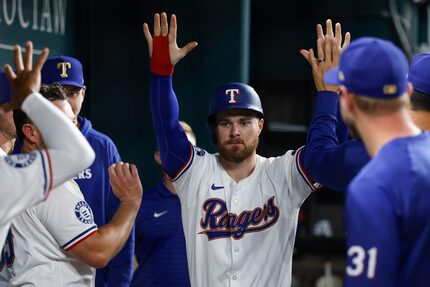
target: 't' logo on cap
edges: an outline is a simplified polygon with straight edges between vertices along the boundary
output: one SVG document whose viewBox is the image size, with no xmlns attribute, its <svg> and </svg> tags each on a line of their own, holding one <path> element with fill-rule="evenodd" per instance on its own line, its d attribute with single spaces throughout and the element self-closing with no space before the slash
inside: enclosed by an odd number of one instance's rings
<svg viewBox="0 0 430 287">
<path fill-rule="evenodd" d="M 67 70 L 67 69 L 71 69 L 71 63 L 69 62 L 61 62 L 57 64 L 57 68 L 62 70 L 60 75 L 62 78 L 66 78 L 68 77 Z"/>
<path fill-rule="evenodd" d="M 234 104 L 238 103 L 237 102 L 235 98 L 235 97 L 239 95 L 239 89 L 227 89 L 225 92 L 226 95 L 230 96 L 230 98 L 229 103 Z"/>
</svg>

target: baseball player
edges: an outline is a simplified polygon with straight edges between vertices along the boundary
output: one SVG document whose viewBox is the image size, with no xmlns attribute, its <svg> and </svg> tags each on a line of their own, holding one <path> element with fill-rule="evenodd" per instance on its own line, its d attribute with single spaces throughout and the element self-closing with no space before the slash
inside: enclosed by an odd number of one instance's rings
<svg viewBox="0 0 430 287">
<path fill-rule="evenodd" d="M 355 225 L 364 230 L 368 221 L 373 220 L 372 227 L 380 223 L 377 233 L 386 232 L 387 241 L 394 240 L 394 244 L 382 249 L 376 246 L 361 259 L 362 251 L 359 246 L 349 247 L 349 263 L 346 270 L 348 277 L 348 282 L 354 286 L 426 286 L 428 281 L 424 276 L 423 267 L 428 265 L 423 257 L 428 256 L 424 250 L 429 248 L 418 243 L 424 241 L 428 241 L 429 234 L 423 231 L 426 227 L 419 222 L 414 222 L 410 224 L 419 230 L 420 237 L 412 230 L 405 229 L 400 225 L 393 235 L 384 229 L 386 225 L 384 216 L 379 220 L 380 216 L 370 211 L 359 226 L 355 219 L 355 206 L 352 212 L 348 214 L 350 220 L 346 223 Z M 336 136 L 333 132 L 338 124 L 334 120 L 338 103 L 337 87 L 329 86 L 322 81 L 322 76 L 327 69 L 326 63 L 318 63 L 315 60 L 311 61 L 315 82 L 319 90 L 314 118 L 309 129 L 307 145 L 312 146 L 311 153 L 306 154 L 307 160 L 314 160 L 317 166 L 322 164 L 324 160 L 338 163 L 330 170 L 336 174 L 335 176 L 314 169 L 313 175 L 330 187 L 334 186 L 342 190 L 351 179 L 368 161 L 369 157 L 361 141 L 354 140 L 340 145 L 336 142 Z M 408 113 L 419 128 L 426 130 L 430 128 L 428 115 L 430 95 L 430 81 L 428 75 L 430 59 L 430 54 L 417 54 L 412 61 L 408 75 L 408 79 L 414 86 L 411 98 L 411 104 Z M 402 190 L 403 201 L 402 206 L 416 196 L 409 196 L 409 191 Z M 400 207 L 398 220 L 406 221 L 415 219 L 411 216 L 403 216 L 404 212 Z M 358 238 L 359 241 L 375 242 L 374 232 L 370 232 L 371 236 Z M 422 198 L 424 193 L 420 193 L 418 188 L 409 186 L 408 189 L 413 190 L 422 197 L 417 199 L 425 205 L 426 200 Z M 368 268 L 367 275 L 353 270 L 357 268 Z M 413 171 L 412 181 L 417 180 L 421 171 Z M 399 201 L 390 200 L 391 208 L 398 208 Z M 386 203 L 375 197 L 375 201 L 383 207 Z M 422 216 L 423 212 L 417 208 L 415 216 Z M 400 259 L 397 259 L 398 254 L 408 254 Z M 399 237 L 398 234 L 408 233 L 407 237 Z M 386 71 L 378 70 L 377 72 L 382 74 Z M 408 161 L 402 163 L 409 167 Z M 374 215 L 374 220 L 368 217 Z M 394 275 L 393 269 L 398 270 Z"/>
<path fill-rule="evenodd" d="M 13 111 L 5 111 L 2 109 L 0 109 L 0 147 L 4 153 L 9 154 L 13 148 L 16 137 L 16 130 L 13 121 Z M 6 98 L 10 97 L 10 92 L 9 81 L 4 71 L 0 69 L 0 98 Z"/>
<path fill-rule="evenodd" d="M 178 193 L 181 202 L 182 220 L 186 241 L 187 255 L 191 286 L 290 286 L 292 255 L 299 209 L 302 203 L 311 192 L 319 187 L 306 176 L 301 163 L 301 150 L 289 151 L 282 156 L 274 158 L 265 158 L 255 154 L 259 136 L 263 128 L 264 115 L 259 96 L 250 86 L 239 83 L 231 83 L 219 87 L 211 98 L 208 122 L 211 127 L 213 140 L 219 154 L 211 154 L 200 148 L 191 146 L 178 121 L 178 104 L 172 88 L 172 75 L 174 65 L 198 44 L 194 41 L 179 49 L 176 43 L 176 17 L 172 15 L 168 29 L 166 13 L 154 15 L 154 38 L 150 34 L 148 25 L 144 23 L 144 33 L 148 43 L 153 76 L 150 95 L 152 116 L 163 166 Z"/>
<path fill-rule="evenodd" d="M 185 287 L 190 286 L 186 253 L 184 232 L 182 227 L 180 202 L 176 191 L 172 183 L 167 179 L 167 175 L 163 170 L 163 180 L 152 188 L 145 190 L 145 195 L 135 222 L 136 246 L 135 250 L 138 266 L 133 275 L 132 286 L 158 286 L 156 287 L 168 286 Z M 190 143 L 194 146 L 196 145 L 196 137 L 190 126 L 186 123 L 181 121 L 180 124 L 185 132 Z M 154 154 L 154 158 L 158 165 L 162 165 L 159 149 Z"/>
<path fill-rule="evenodd" d="M 68 101 L 72 107 L 73 111 L 77 118 L 77 126 L 88 141 L 96 153 L 96 157 L 94 163 L 86 169 L 81 171 L 74 179 L 79 186 L 87 202 L 92 208 L 96 224 L 100 226 L 106 224 L 112 219 L 120 204 L 119 199 L 113 194 L 111 186 L 109 182 L 108 168 L 111 164 L 122 161 L 117 148 L 111 139 L 104 134 L 95 130 L 92 126 L 91 121 L 84 117 L 79 115 L 85 96 L 86 88 L 84 84 L 83 69 L 82 65 L 79 60 L 66 56 L 58 56 L 56 57 L 48 58 L 42 69 L 42 84 L 50 84 L 56 82 L 60 83 L 63 87 L 66 93 Z M 96 286 L 126 287 L 130 285 L 132 277 L 133 268 L 134 246 L 134 231 L 132 231 L 129 239 L 119 254 L 110 261 L 108 265 L 104 268 L 97 269 L 96 282 Z"/>
<path fill-rule="evenodd" d="M 23 62 L 20 46 L 16 46 L 14 50 L 15 72 L 6 64 L 5 71 L 10 81 L 11 89 L 11 101 L 2 105 L 0 109 L 7 111 L 19 108 L 26 112 L 45 138 L 46 147 L 42 150 L 24 155 L 17 155 L 0 158 L 0 180 L 1 184 L 0 193 L 0 245 L 2 249 L 12 219 L 22 211 L 46 198 L 50 190 L 71 178 L 79 171 L 90 165 L 94 159 L 94 152 L 86 141 L 73 124 L 38 93 L 40 86 L 40 70 L 48 54 L 48 49 L 43 50 L 34 67 L 32 67 L 32 43 L 27 41 L 25 58 Z M 4 268 L 7 258 L 2 257 L 0 268 Z M 0 149 L 0 153 L 5 154 L 4 150 Z"/>
<path fill-rule="evenodd" d="M 14 259 L 8 266 L 12 279 L 8 286 L 25 286 L 29 284 L 33 286 L 94 286 L 95 271 L 94 267 L 104 267 L 121 249 L 128 238 L 141 201 L 142 189 L 136 167 L 128 164 L 118 163 L 109 167 L 109 173 L 114 192 L 121 200 L 121 205 L 111 221 L 98 230 L 91 208 L 80 191 L 78 185 L 72 180 L 60 185 L 45 202 L 24 211 L 14 218 L 9 236 L 7 250 Z M 38 130 L 21 110 L 16 110 L 14 116 L 18 136 L 23 145 L 23 151 L 28 152 L 44 145 Z M 50 100 L 71 119 L 76 118 L 59 83 L 42 89 L 41 93 Z"/>
</svg>

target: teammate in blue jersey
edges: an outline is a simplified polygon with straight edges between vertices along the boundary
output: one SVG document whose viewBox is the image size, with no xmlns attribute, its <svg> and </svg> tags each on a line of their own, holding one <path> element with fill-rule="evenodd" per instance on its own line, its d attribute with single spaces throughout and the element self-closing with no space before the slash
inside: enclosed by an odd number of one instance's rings
<svg viewBox="0 0 430 287">
<path fill-rule="evenodd" d="M 93 164 L 88 168 L 79 173 L 74 179 L 78 184 L 86 200 L 91 207 L 93 211 L 96 224 L 101 226 L 109 222 L 112 218 L 119 206 L 120 202 L 117 197 L 113 194 L 109 181 L 108 168 L 111 164 L 122 161 L 115 145 L 109 137 L 93 129 L 91 122 L 87 119 L 79 115 L 85 95 L 85 89 L 82 64 L 75 58 L 64 56 L 56 56 L 48 59 L 45 63 L 42 70 L 42 83 L 47 84 L 58 82 L 62 85 L 68 97 L 68 101 L 72 107 L 73 111 L 77 117 L 77 125 L 96 153 L 96 158 Z M 107 267 L 101 269 L 97 269 L 96 280 L 96 286 L 126 287 L 130 285 L 133 271 L 134 239 L 134 229 L 129 239 L 119 254 L 110 261 Z"/>
<path fill-rule="evenodd" d="M 325 38 L 331 36 L 336 37 L 338 44 L 341 40 L 341 25 L 337 22 L 335 36 L 333 32 L 331 19 L 326 21 L 326 34 L 325 36 L 321 25 L 317 25 L 317 34 L 318 58 L 312 66 L 314 80 L 317 91 L 317 100 L 314 115 L 308 130 L 306 147 L 304 151 L 303 162 L 311 177 L 322 184 L 334 190 L 341 191 L 346 191 L 348 185 L 353 178 L 370 159 L 368 154 L 361 140 L 356 139 L 345 141 L 348 130 L 340 116 L 338 107 L 339 101 L 339 87 L 326 84 L 323 79 L 324 73 L 330 68 L 326 62 L 318 59 L 324 59 Z M 411 63 L 407 80 L 413 84 L 413 92 L 410 98 L 411 103 L 409 113 L 416 125 L 423 130 L 430 130 L 430 80 L 428 76 L 430 72 L 430 54 L 424 53 L 415 56 Z M 309 63 L 310 51 L 301 50 L 302 54 Z M 348 45 L 343 45 L 342 50 Z M 337 164 L 326 164 L 333 162 Z M 347 32 L 346 37 L 350 37 Z"/>
<path fill-rule="evenodd" d="M 186 255 L 185 238 L 181 218 L 181 208 L 179 198 L 173 184 L 169 181 L 165 172 L 163 172 L 163 180 L 150 189 L 145 190 L 145 194 L 135 224 L 135 250 L 138 266 L 134 273 L 133 277 L 132 286 L 136 287 L 145 286 L 155 286 L 159 287 L 166 286 L 186 287 L 190 285 L 187 260 Z M 184 122 L 180 122 L 181 126 L 185 132 L 189 141 L 192 145 L 196 145 L 196 137 L 190 126 Z M 154 154 L 155 161 L 162 166 L 158 149 Z"/>
<path fill-rule="evenodd" d="M 365 38 L 356 41 L 346 50 L 341 59 L 340 67 L 328 74 L 325 78 L 330 85 L 342 85 L 341 105 L 344 118 L 355 134 L 361 137 L 372 159 L 351 184 L 348 190 L 345 210 L 346 214 L 348 257 L 345 286 L 423 286 L 427 285 L 426 270 L 430 265 L 429 257 L 430 241 L 428 218 L 430 208 L 430 198 L 424 193 L 430 187 L 429 178 L 430 158 L 425 151 L 429 146 L 430 141 L 427 133 L 422 133 L 412 122 L 407 110 L 406 60 L 401 51 L 389 42 L 373 38 Z M 359 143 L 353 143 L 352 149 L 348 149 L 348 144 L 336 148 L 334 131 L 337 97 L 327 92 L 324 99 L 328 104 L 317 105 L 317 112 L 314 118 L 313 137 L 320 131 L 319 140 L 313 142 L 315 150 L 327 143 L 326 158 L 343 153 L 343 157 L 336 157 L 341 168 L 354 157 L 359 157 L 365 164 L 366 158 Z M 321 70 L 335 63 L 338 56 L 337 45 L 333 45 L 333 51 L 324 50 L 325 55 Z M 315 74 L 318 64 L 312 52 L 311 62 Z M 391 178 L 406 178 L 407 181 L 395 181 Z M 319 95 L 318 101 L 322 100 L 324 95 Z M 342 173 L 335 176 L 345 178 Z M 324 118 L 327 125 L 321 124 Z M 361 162 L 355 168 L 363 166 Z"/>
</svg>

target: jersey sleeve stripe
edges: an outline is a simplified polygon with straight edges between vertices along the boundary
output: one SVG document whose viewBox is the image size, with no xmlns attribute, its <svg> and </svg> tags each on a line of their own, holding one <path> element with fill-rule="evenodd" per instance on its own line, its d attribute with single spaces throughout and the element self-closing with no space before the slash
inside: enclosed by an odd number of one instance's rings
<svg viewBox="0 0 430 287">
<path fill-rule="evenodd" d="M 62 248 L 66 251 L 67 251 L 71 249 L 90 236 L 98 230 L 98 229 L 97 225 L 94 225 L 92 226 L 78 235 L 68 242 L 61 247 Z"/>
<path fill-rule="evenodd" d="M 46 160 L 43 152 L 39 151 L 39 153 L 41 157 L 43 170 L 44 178 L 44 192 L 45 200 L 49 193 L 49 192 L 52 188 L 52 168 L 50 156 L 48 150 L 44 149 L 46 156 Z"/>
<path fill-rule="evenodd" d="M 194 157 L 194 149 L 191 143 L 190 144 L 190 154 L 188 159 L 184 165 L 178 172 L 174 177 L 168 177 L 171 182 L 173 182 L 180 178 L 181 175 L 190 167 Z"/>
<path fill-rule="evenodd" d="M 305 169 L 301 161 L 301 155 L 303 147 L 302 147 L 297 150 L 296 161 L 296 166 L 299 173 L 303 179 L 313 191 L 315 191 L 321 188 L 323 186 L 319 183 L 314 182 Z"/>
</svg>

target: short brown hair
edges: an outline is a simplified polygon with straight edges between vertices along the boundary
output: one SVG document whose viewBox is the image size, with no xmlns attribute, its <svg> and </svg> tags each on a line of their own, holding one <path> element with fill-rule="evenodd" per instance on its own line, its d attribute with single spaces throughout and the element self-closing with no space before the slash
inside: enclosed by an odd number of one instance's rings
<svg viewBox="0 0 430 287">
<path fill-rule="evenodd" d="M 409 98 L 407 94 L 403 94 L 402 96 L 391 99 L 378 99 L 360 95 L 354 95 L 354 100 L 357 104 L 358 108 L 364 112 L 371 115 L 380 115 L 392 113 L 397 111 L 409 105 Z"/>
</svg>

